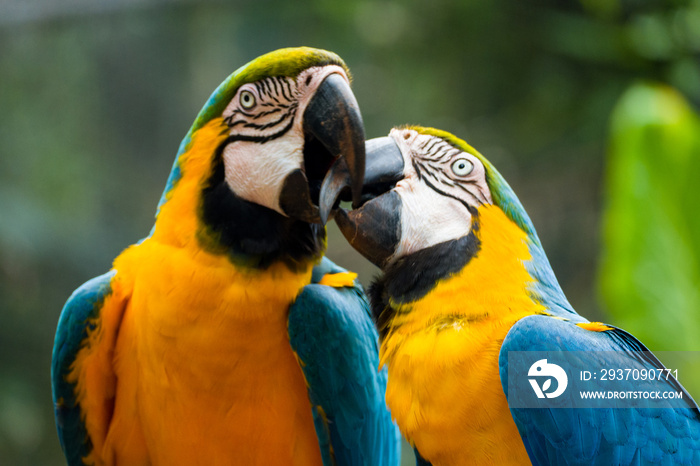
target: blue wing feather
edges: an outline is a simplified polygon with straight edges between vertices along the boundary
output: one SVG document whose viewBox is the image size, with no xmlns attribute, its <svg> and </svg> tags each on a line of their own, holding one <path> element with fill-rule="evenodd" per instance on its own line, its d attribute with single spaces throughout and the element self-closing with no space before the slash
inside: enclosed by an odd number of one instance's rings
<svg viewBox="0 0 700 466">
<path fill-rule="evenodd" d="M 666 381 L 658 382 L 657 387 L 683 392 L 682 406 L 674 408 L 650 408 L 647 401 L 640 401 L 634 408 L 511 408 L 511 412 L 533 464 L 617 464 L 621 465 L 640 464 L 700 464 L 700 411 L 690 395 L 675 378 L 671 377 Z M 577 351 L 581 358 L 566 360 L 577 367 L 571 367 L 571 373 L 601 367 L 595 355 L 596 351 L 616 352 L 616 361 L 607 360 L 607 367 L 630 367 L 631 360 L 646 368 L 664 368 L 661 362 L 640 342 L 627 332 L 616 328 L 602 332 L 594 332 L 582 329 L 572 323 L 545 316 L 529 316 L 516 323 L 505 338 L 499 356 L 500 375 L 504 391 L 508 397 L 508 351 Z M 528 375 L 517 373 L 524 378 Z"/>
<path fill-rule="evenodd" d="M 61 445 L 69 465 L 83 465 L 82 458 L 88 454 L 92 446 L 84 426 L 74 392 L 74 386 L 65 379 L 89 329 L 89 320 L 98 316 L 101 305 L 107 295 L 111 292 L 110 282 L 116 271 L 111 271 L 87 282 L 77 289 L 68 300 L 61 313 L 59 320 L 54 344 L 51 370 L 53 399 L 57 429 Z"/>
<path fill-rule="evenodd" d="M 305 287 L 291 308 L 289 318 L 289 333 L 291 345 L 299 358 L 309 387 L 309 395 L 313 407 L 318 434 L 325 465 L 395 465 L 399 463 L 400 436 L 384 401 L 387 377 L 386 369 L 378 372 L 378 337 L 365 296 L 360 286 L 341 288 L 312 284 Z M 316 282 L 327 273 L 346 272 L 325 258 L 314 272 L 313 278 Z"/>
</svg>

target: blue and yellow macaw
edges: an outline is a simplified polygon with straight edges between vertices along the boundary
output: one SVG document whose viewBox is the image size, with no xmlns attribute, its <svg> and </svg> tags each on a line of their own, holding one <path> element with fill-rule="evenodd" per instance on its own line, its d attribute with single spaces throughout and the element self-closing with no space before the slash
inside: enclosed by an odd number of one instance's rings
<svg viewBox="0 0 700 466">
<path fill-rule="evenodd" d="M 403 434 L 415 448 L 419 465 L 525 465 L 579 465 L 700 464 L 700 409 L 673 376 L 655 383 L 656 389 L 671 389 L 684 395 L 673 410 L 668 403 L 660 409 L 642 401 L 627 409 L 550 405 L 534 408 L 509 405 L 509 353 L 524 351 L 569 351 L 582 356 L 569 359 L 571 374 L 602 367 L 595 352 L 605 351 L 605 368 L 664 368 L 635 337 L 618 328 L 586 320 L 574 311 L 559 286 L 528 215 L 505 180 L 485 158 L 459 138 L 440 130 L 418 127 L 393 128 L 389 136 L 368 141 L 364 203 L 354 211 L 336 210 L 335 220 L 354 247 L 383 270 L 383 276 L 370 287 L 370 298 L 381 336 L 380 363 L 388 367 L 389 377 L 386 400 Z M 322 188 L 323 206 L 332 205 L 347 183 L 347 171 L 333 167 Z M 517 374 L 527 386 L 527 369 Z"/>
<path fill-rule="evenodd" d="M 368 304 L 353 274 L 324 259 L 325 229 L 320 223 L 318 201 L 321 182 L 331 164 L 340 157 L 353 178 L 355 195 L 359 195 L 364 169 L 364 134 L 360 113 L 349 85 L 349 70 L 340 58 L 329 52 L 307 48 L 282 49 L 259 57 L 236 71 L 214 91 L 181 144 L 149 236 L 117 256 L 111 271 L 87 282 L 74 292 L 61 313 L 55 340 L 52 367 L 53 397 L 60 440 L 69 464 L 120 465 L 275 465 L 394 465 L 398 460 L 399 437 L 384 402 L 386 373 L 378 371 L 378 343 Z"/>
</svg>

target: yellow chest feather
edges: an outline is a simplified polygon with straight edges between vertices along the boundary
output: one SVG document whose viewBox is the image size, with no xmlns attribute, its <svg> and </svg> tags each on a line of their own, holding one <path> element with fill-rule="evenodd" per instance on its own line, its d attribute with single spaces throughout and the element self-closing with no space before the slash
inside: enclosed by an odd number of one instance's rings
<svg viewBox="0 0 700 466">
<path fill-rule="evenodd" d="M 197 243 L 197 194 L 210 166 L 204 150 L 224 138 L 216 120 L 196 133 L 192 149 L 181 157 L 183 176 L 174 195 L 162 206 L 153 236 L 128 249 L 115 260 L 112 292 L 102 305 L 99 321 L 79 353 L 68 380 L 76 382 L 76 393 L 94 449 L 86 462 L 102 465 L 322 464 L 304 377 L 289 343 L 287 328 L 288 309 L 304 285 L 310 282 L 311 266 L 304 272 L 292 273 L 282 264 L 273 265 L 263 273 L 243 271 L 234 266 L 226 256 L 204 252 Z"/>
<path fill-rule="evenodd" d="M 113 411 L 106 420 L 87 408 L 88 432 L 101 432 L 105 440 L 97 441 L 91 459 L 95 464 L 164 465 L 191 464 L 230 464 L 232 459 L 243 464 L 273 464 L 280 461 L 290 464 L 320 464 L 320 454 L 304 378 L 288 340 L 287 323 L 288 308 L 304 284 L 310 280 L 310 272 L 296 276 L 281 267 L 270 275 L 258 276 L 233 273 L 230 264 L 184 267 L 183 251 L 172 251 L 164 256 L 156 252 L 164 246 L 148 240 L 123 254 L 115 264 L 118 271 L 112 282 L 113 292 L 103 307 L 103 313 L 110 313 L 111 302 L 125 304 L 121 321 L 111 349 L 104 361 L 96 357 L 109 342 L 98 336 L 94 337 L 94 346 L 86 346 L 79 356 L 79 380 L 81 404 L 87 407 L 105 392 L 100 385 L 104 379 L 92 372 L 99 363 L 111 364 L 115 379 Z M 139 260 L 142 253 L 162 260 Z"/>
<path fill-rule="evenodd" d="M 441 282 L 418 302 L 395 306 L 397 312 L 381 345 L 381 363 L 388 366 L 389 376 L 386 396 L 387 402 L 402 432 L 434 466 L 468 464 L 529 464 L 529 460 L 507 405 L 500 381 L 498 360 L 501 344 L 511 326 L 522 317 L 541 312 L 543 308 L 531 300 L 526 288 L 532 280 L 522 263 L 530 258 L 523 233 L 497 208 L 483 206 L 480 210 L 481 250 L 460 273 Z M 492 244 L 493 236 L 501 244 Z"/>
</svg>

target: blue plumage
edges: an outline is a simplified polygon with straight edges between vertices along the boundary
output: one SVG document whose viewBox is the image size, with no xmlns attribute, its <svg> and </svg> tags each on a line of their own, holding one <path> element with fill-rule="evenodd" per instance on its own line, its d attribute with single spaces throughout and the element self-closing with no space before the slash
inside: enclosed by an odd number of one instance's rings
<svg viewBox="0 0 700 466">
<path fill-rule="evenodd" d="M 571 390 L 549 408 L 511 408 L 511 412 L 533 464 L 549 465 L 606 464 L 628 465 L 635 464 L 700 464 L 700 410 L 688 393 L 672 375 L 667 380 L 657 381 L 646 388 L 652 390 L 671 390 L 683 393 L 683 400 L 668 400 L 661 408 L 658 400 L 651 408 L 650 401 L 645 399 L 633 400 L 631 408 L 558 408 L 579 394 Z M 517 322 L 510 330 L 501 347 L 499 360 L 500 376 L 507 398 L 509 377 L 527 378 L 527 368 L 511 367 L 509 372 L 508 355 L 509 351 L 558 351 L 575 352 L 576 357 L 567 357 L 566 361 L 572 374 L 598 367 L 633 367 L 662 369 L 663 365 L 641 343 L 628 333 L 616 328 L 598 332 L 582 329 L 572 322 L 547 316 L 529 316 Z M 605 358 L 595 356 L 605 350 Z"/>
<path fill-rule="evenodd" d="M 111 293 L 110 282 L 116 271 L 111 271 L 90 280 L 74 291 L 61 312 L 54 345 L 51 371 L 55 416 L 60 443 L 70 465 L 83 465 L 82 457 L 86 456 L 92 447 L 80 414 L 74 391 L 74 385 L 66 381 L 66 377 L 85 337 L 93 324 L 89 320 L 97 317 L 102 302 Z"/>
<path fill-rule="evenodd" d="M 326 273 L 346 272 L 325 257 L 320 265 L 315 268 L 311 284 L 306 286 L 290 309 L 288 325 L 291 344 L 299 359 L 309 388 L 309 394 L 314 410 L 317 433 L 321 442 L 325 465 L 352 465 L 399 464 L 399 433 L 384 402 L 387 374 L 386 368 L 378 372 L 378 336 L 370 315 L 369 305 L 360 286 L 337 288 L 316 284 Z"/>
</svg>

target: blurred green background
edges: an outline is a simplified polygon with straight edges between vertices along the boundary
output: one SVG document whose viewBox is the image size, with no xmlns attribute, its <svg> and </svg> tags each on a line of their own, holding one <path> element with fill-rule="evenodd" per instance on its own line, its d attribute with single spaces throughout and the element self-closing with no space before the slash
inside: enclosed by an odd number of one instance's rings
<svg viewBox="0 0 700 466">
<path fill-rule="evenodd" d="M 53 335 L 60 310 L 72 290 L 88 279 L 106 271 L 119 251 L 146 235 L 180 141 L 209 94 L 229 73 L 258 55 L 280 47 L 306 45 L 334 50 L 349 64 L 369 137 L 385 136 L 393 124 L 414 123 L 443 128 L 467 140 L 489 158 L 511 183 L 534 221 L 561 285 L 579 314 L 627 328 L 654 350 L 700 350 L 700 128 L 696 111 L 700 101 L 700 0 L 513 0 L 309 2 L 272 1 L 57 0 L 0 0 L 0 397 L 0 465 L 60 465 L 63 461 L 53 424 L 49 372 Z M 367 284 L 375 272 L 331 230 L 329 257 L 356 271 Z"/>
</svg>

